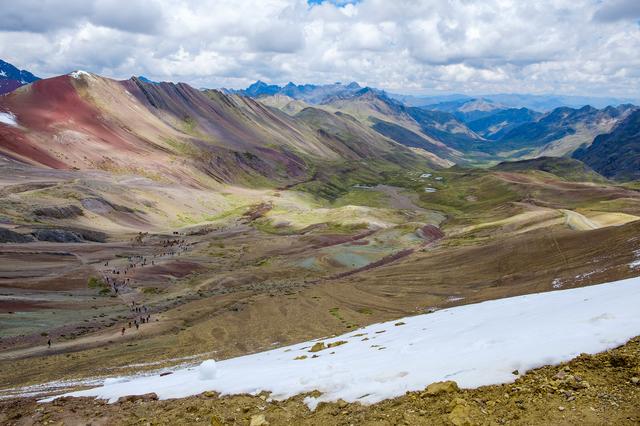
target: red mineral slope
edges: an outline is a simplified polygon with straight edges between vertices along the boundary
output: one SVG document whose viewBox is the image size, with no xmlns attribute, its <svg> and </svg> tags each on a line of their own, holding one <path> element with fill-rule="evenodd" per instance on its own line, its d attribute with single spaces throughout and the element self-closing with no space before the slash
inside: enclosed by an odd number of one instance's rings
<svg viewBox="0 0 640 426">
<path fill-rule="evenodd" d="M 401 156 L 416 157 L 411 151 L 338 115 L 324 118 L 312 117 L 293 117 L 248 98 L 211 91 L 201 91 L 182 83 L 148 83 L 135 78 L 120 82 L 84 72 L 75 72 L 68 75 L 37 81 L 0 98 L 0 111 L 14 116 L 16 124 L 0 123 L 0 154 L 28 163 L 54 168 L 100 169 L 119 174 L 136 174 L 155 179 L 176 180 L 192 186 L 210 185 L 216 182 L 237 183 L 266 179 L 279 184 L 303 180 L 311 170 L 310 163 Z"/>
</svg>

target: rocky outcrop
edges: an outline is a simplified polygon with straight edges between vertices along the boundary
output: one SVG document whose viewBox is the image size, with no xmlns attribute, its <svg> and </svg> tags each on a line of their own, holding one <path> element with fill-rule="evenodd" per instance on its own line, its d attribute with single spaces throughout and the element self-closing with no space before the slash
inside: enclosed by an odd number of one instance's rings
<svg viewBox="0 0 640 426">
<path fill-rule="evenodd" d="M 10 230 L 5 228 L 0 228 L 0 243 L 25 243 L 34 241 L 36 239 L 32 235 L 26 234 L 21 234 Z"/>
<path fill-rule="evenodd" d="M 67 206 L 58 206 L 42 207 L 34 209 L 33 212 L 36 216 L 59 219 L 67 219 L 72 218 L 83 215 L 83 211 L 78 207 L 74 205 L 69 205 Z"/>
<path fill-rule="evenodd" d="M 105 242 L 107 238 L 106 234 L 102 233 L 102 232 L 79 228 L 45 228 L 41 229 L 37 229 L 33 230 L 32 234 L 37 240 L 42 241 L 68 243 L 79 243 L 88 241 L 95 242 Z"/>
</svg>

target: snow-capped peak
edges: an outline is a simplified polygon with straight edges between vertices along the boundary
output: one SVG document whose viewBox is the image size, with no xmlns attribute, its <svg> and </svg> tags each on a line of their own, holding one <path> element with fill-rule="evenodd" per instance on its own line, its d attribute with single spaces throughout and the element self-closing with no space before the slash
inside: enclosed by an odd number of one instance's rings
<svg viewBox="0 0 640 426">
<path fill-rule="evenodd" d="M 68 74 L 72 77 L 78 79 L 82 78 L 83 76 L 90 77 L 91 75 L 92 74 L 88 72 L 83 70 L 77 70 L 70 73 Z"/>
</svg>

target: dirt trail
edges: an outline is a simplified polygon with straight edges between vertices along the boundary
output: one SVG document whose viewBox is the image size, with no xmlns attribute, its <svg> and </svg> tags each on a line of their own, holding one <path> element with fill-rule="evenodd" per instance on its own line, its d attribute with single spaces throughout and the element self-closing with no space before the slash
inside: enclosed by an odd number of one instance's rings
<svg viewBox="0 0 640 426">
<path fill-rule="evenodd" d="M 46 345 L 35 346 L 0 352 L 0 360 L 8 360 L 28 357 L 48 355 L 64 352 L 71 352 L 102 345 L 106 343 L 113 342 L 133 341 L 141 338 L 160 333 L 171 326 L 169 322 L 160 320 L 140 325 L 140 329 L 126 327 L 124 336 L 121 333 L 121 329 L 124 323 L 112 328 L 86 336 L 67 341 L 54 342 L 50 348 Z"/>
<path fill-rule="evenodd" d="M 602 226 L 594 222 L 581 214 L 571 210 L 561 209 L 561 211 L 565 216 L 565 221 L 566 225 L 572 229 L 581 231 L 588 230 L 592 230 L 601 228 Z"/>
</svg>

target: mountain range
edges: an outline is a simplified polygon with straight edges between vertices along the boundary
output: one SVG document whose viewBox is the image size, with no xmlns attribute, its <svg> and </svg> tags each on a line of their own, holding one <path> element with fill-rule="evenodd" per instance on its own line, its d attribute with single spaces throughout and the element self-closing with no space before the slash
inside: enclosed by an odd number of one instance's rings
<svg viewBox="0 0 640 426">
<path fill-rule="evenodd" d="M 498 104 L 505 108 L 526 108 L 542 112 L 547 112 L 559 107 L 564 107 L 579 108 L 586 105 L 591 105 L 597 108 L 603 108 L 610 105 L 616 105 L 628 103 L 639 103 L 640 99 L 636 98 L 628 98 L 585 96 L 551 95 L 516 94 L 485 94 L 474 96 L 459 94 L 436 95 L 426 96 L 391 94 L 390 96 L 410 106 L 439 106 L 449 107 L 457 105 L 461 106 L 466 103 L 470 102 L 474 102 L 480 99 L 493 103 Z"/>
<path fill-rule="evenodd" d="M 311 104 L 323 103 L 328 98 L 335 96 L 342 96 L 354 93 L 362 88 L 358 83 L 354 82 L 344 85 L 338 82 L 332 84 L 322 85 L 307 84 L 297 85 L 291 82 L 283 86 L 273 85 L 268 84 L 261 81 L 257 81 L 243 90 L 222 89 L 228 93 L 237 94 L 257 98 L 264 96 L 284 95 L 290 98 L 304 101 Z"/>
<path fill-rule="evenodd" d="M 579 108 L 559 107 L 547 112 L 541 112 L 525 108 L 511 108 L 487 99 L 473 99 L 448 101 L 420 107 L 406 105 L 385 92 L 371 88 L 356 88 L 352 84 L 350 90 L 341 85 L 317 86 L 308 90 L 314 94 L 314 107 L 332 111 L 347 113 L 375 130 L 399 143 L 414 149 L 423 149 L 451 162 L 460 163 L 491 161 L 549 156 L 559 157 L 569 155 L 582 146 L 588 146 L 597 135 L 609 132 L 621 121 L 637 108 L 630 103 L 598 109 L 588 105 Z M 290 96 L 284 95 L 281 90 L 271 95 L 264 93 L 254 96 L 257 101 L 294 115 L 311 104 L 304 101 L 310 95 L 301 96 L 295 92 Z"/>
<path fill-rule="evenodd" d="M 246 97 L 226 94 L 215 90 L 202 91 L 182 83 L 150 83 L 135 77 L 121 82 L 81 71 L 70 74 L 42 80 L 16 90 L 0 98 L 0 112 L 13 119 L 11 123 L 0 125 L 0 151 L 3 155 L 24 162 L 57 168 L 96 169 L 136 173 L 166 179 L 179 179 L 195 185 L 210 185 L 216 182 L 253 182 L 272 181 L 286 184 L 307 178 L 317 163 L 350 161 L 365 158 L 386 161 L 424 161 L 422 157 L 348 117 L 307 108 L 304 113 L 293 117 Z"/>
<path fill-rule="evenodd" d="M 357 83 L 318 85 L 289 83 L 283 87 L 259 81 L 242 90 L 196 89 L 184 83 L 155 82 L 142 76 L 118 81 L 81 71 L 42 80 L 5 62 L 1 62 L 4 86 L 14 88 L 0 99 L 0 113 L 4 117 L 0 129 L 0 151 L 7 157 L 51 167 L 115 169 L 121 170 L 144 169 L 146 173 L 190 179 L 202 184 L 206 179 L 221 182 L 269 180 L 286 184 L 307 178 L 314 164 L 369 159 L 381 159 L 395 163 L 428 161 L 433 166 L 446 167 L 456 164 L 493 163 L 546 156 L 557 157 L 570 156 L 577 151 L 575 158 L 584 158 L 595 164 L 589 147 L 596 138 L 601 151 L 605 145 L 608 159 L 616 156 L 611 152 L 623 148 L 626 157 L 635 158 L 633 122 L 627 120 L 638 108 L 630 104 L 598 108 L 588 105 L 577 108 L 561 106 L 545 112 L 524 107 L 512 108 L 514 97 L 475 98 L 452 96 L 421 107 L 379 89 L 361 86 Z M 605 176 L 632 178 L 635 173 L 611 171 L 597 164 Z M 625 147 L 616 143 L 619 137 L 625 137 Z M 620 122 L 627 126 L 617 131 Z"/>
</svg>

